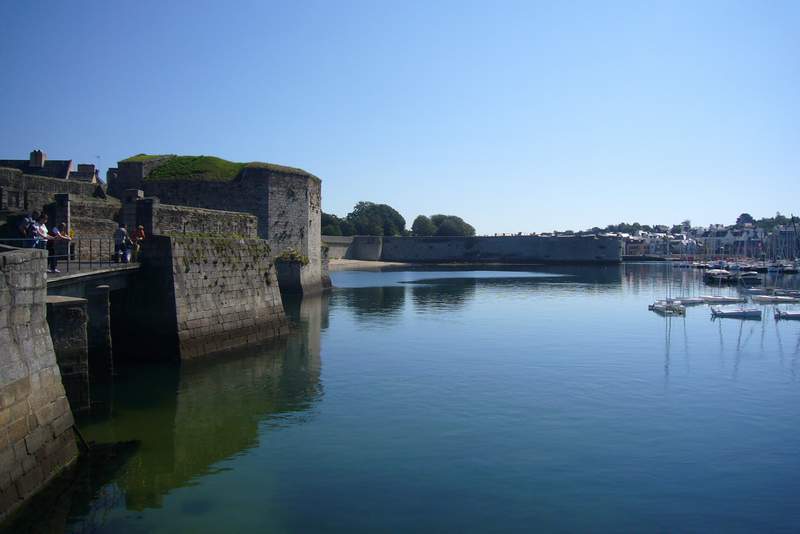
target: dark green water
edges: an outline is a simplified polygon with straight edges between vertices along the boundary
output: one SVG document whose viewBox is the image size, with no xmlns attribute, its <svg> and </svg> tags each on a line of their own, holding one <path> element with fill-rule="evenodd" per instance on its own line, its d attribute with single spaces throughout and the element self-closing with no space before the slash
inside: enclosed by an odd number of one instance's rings
<svg viewBox="0 0 800 534">
<path fill-rule="evenodd" d="M 427 271 L 334 274 L 336 289 L 330 295 L 291 305 L 298 326 L 289 338 L 271 346 L 194 365 L 124 368 L 97 414 L 80 422 L 85 437 L 100 442 L 140 439 L 142 445 L 111 474 L 100 473 L 68 498 L 58 528 L 79 532 L 678 532 L 800 532 L 800 322 L 711 320 L 707 305 L 689 309 L 686 319 L 666 319 L 647 311 L 647 304 L 664 296 L 667 273 L 662 265 L 629 265 L 620 267 L 551 268 L 544 272 Z M 701 293 L 695 272 L 673 272 L 694 294 Z"/>
</svg>

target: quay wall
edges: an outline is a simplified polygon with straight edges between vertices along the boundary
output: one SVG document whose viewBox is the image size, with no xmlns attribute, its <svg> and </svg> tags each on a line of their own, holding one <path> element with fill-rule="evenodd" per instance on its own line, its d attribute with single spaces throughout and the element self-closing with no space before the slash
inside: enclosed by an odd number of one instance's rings
<svg viewBox="0 0 800 534">
<path fill-rule="evenodd" d="M 186 360 L 263 341 L 286 333 L 288 326 L 284 313 L 275 268 L 268 243 L 258 239 L 216 238 L 155 235 L 151 237 L 146 247 L 142 249 L 140 275 L 127 308 L 135 322 L 174 349 L 181 359 Z M 162 347 L 161 353 L 172 352 Z"/>
<path fill-rule="evenodd" d="M 46 251 L 26 249 L 22 250 L 0 246 L 0 522 L 22 503 L 43 487 L 54 476 L 77 457 L 78 452 L 72 430 L 73 418 L 65 393 L 46 318 Z"/>
<path fill-rule="evenodd" d="M 342 258 L 359 260 L 409 262 L 475 262 L 524 263 L 533 262 L 596 263 L 618 263 L 622 261 L 623 243 L 619 237 L 579 237 L 575 236 L 553 237 L 531 236 L 469 237 L 393 237 L 367 236 L 341 237 L 323 236 L 323 244 L 328 246 L 330 259 Z"/>
</svg>

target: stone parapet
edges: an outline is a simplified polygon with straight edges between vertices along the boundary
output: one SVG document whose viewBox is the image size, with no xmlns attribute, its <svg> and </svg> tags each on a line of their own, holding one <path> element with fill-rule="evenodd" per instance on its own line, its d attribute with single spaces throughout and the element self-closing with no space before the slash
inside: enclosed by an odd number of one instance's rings
<svg viewBox="0 0 800 534">
<path fill-rule="evenodd" d="M 136 200 L 136 209 L 132 224 L 139 224 L 143 226 L 147 235 L 157 234 L 166 235 L 187 234 L 201 236 L 234 237 L 250 239 L 256 239 L 258 235 L 258 219 L 253 215 L 241 212 L 229 211 L 162 204 L 158 198 L 149 197 Z"/>
</svg>

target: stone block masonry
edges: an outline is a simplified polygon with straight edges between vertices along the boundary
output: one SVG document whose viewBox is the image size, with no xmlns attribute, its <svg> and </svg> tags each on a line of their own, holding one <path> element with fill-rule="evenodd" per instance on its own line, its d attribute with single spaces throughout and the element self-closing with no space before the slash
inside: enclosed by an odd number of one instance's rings
<svg viewBox="0 0 800 534">
<path fill-rule="evenodd" d="M 433 263 L 461 262 L 470 263 L 618 263 L 622 262 L 623 240 L 617 237 L 573 236 L 555 237 L 537 236 L 462 237 L 452 236 L 430 237 L 395 237 L 365 236 L 343 237 L 323 236 L 323 245 L 327 245 L 331 259 L 338 258 L 377 261 Z"/>
<path fill-rule="evenodd" d="M 59 296 L 47 296 L 47 320 L 59 369 L 66 394 L 73 411 L 89 409 L 90 403 L 89 368 L 87 345 L 87 299 Z"/>
<path fill-rule="evenodd" d="M 168 331 L 162 331 L 176 346 L 181 359 L 189 359 L 260 342 L 286 333 L 288 329 L 270 248 L 266 241 L 255 239 L 184 237 L 178 236 L 153 236 L 147 247 L 143 248 L 141 260 L 147 286 L 154 288 L 153 300 L 160 297 L 163 303 L 151 302 L 149 308 L 163 305 L 170 315 L 167 321 L 159 321 Z M 144 331 L 153 331 L 148 325 Z"/>
<path fill-rule="evenodd" d="M 141 198 L 131 195 L 125 199 L 126 212 L 132 212 L 132 216 L 128 215 L 128 220 L 124 221 L 131 228 L 135 225 L 143 224 L 146 235 L 158 234 L 163 235 L 188 234 L 209 236 L 236 237 L 254 239 L 258 237 L 258 219 L 253 215 L 245 213 L 163 204 L 156 198 Z M 135 209 L 131 210 L 126 209 L 130 203 L 135 203 Z"/>
<path fill-rule="evenodd" d="M 64 193 L 91 198 L 103 194 L 101 186 L 83 182 L 23 174 L 20 170 L 0 167 L 0 210 L 15 212 L 25 212 L 35 210 L 40 210 L 45 206 L 53 202 L 55 194 Z"/>
<path fill-rule="evenodd" d="M 223 181 L 213 181 L 182 177 L 163 177 L 155 180 L 147 175 L 169 159 L 148 159 L 146 167 L 138 162 L 120 162 L 120 181 L 111 189 L 118 190 L 122 187 L 142 189 L 147 197 L 156 197 L 162 202 L 176 206 L 186 206 L 251 214 L 257 218 L 257 236 L 268 241 L 275 256 L 293 250 L 309 260 L 303 267 L 300 278 L 301 287 L 294 289 L 306 294 L 322 290 L 324 274 L 322 268 L 320 229 L 321 209 L 321 182 L 319 178 L 299 169 L 268 165 L 249 164 L 234 179 Z"/>
<path fill-rule="evenodd" d="M 77 449 L 72 429 L 73 419 L 62 382 L 45 316 L 46 296 L 46 252 L 37 250 L 17 250 L 0 246 L 0 521 L 41 488 L 64 467 L 77 458 Z"/>
</svg>

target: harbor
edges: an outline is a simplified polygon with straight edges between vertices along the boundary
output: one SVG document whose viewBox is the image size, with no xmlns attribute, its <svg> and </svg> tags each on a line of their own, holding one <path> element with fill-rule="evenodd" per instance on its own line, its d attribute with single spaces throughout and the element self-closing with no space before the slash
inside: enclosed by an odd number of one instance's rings
<svg viewBox="0 0 800 534">
<path fill-rule="evenodd" d="M 49 505 L 51 531 L 83 532 L 200 531 L 219 527 L 240 531 L 348 531 L 367 524 L 394 530 L 434 531 L 443 526 L 467 531 L 524 530 L 533 522 L 565 531 L 699 531 L 710 521 L 726 532 L 743 532 L 742 525 L 757 524 L 765 531 L 792 531 L 800 522 L 800 514 L 787 495 L 800 491 L 796 461 L 800 366 L 800 320 L 772 320 L 773 304 L 759 305 L 764 319 L 710 319 L 709 304 L 688 307 L 685 315 L 666 317 L 641 311 L 667 293 L 701 296 L 710 292 L 697 271 L 670 269 L 663 263 L 605 266 L 477 267 L 453 266 L 384 266 L 384 271 L 333 271 L 334 290 L 321 296 L 286 301 L 293 328 L 286 340 L 183 366 L 163 362 L 144 367 L 121 366 L 113 383 L 98 389 L 98 409 L 76 419 L 85 440 L 99 444 L 133 440 L 137 443 Z M 739 297 L 738 289 L 724 286 L 719 295 Z M 768 500 L 774 513 L 763 515 L 761 501 Z M 785 276 L 783 288 L 797 287 L 797 281 Z M 651 508 L 676 511 L 652 516 Z M 380 510 L 380 516 L 365 515 L 364 510 Z M 29 521 L 42 525 L 37 513 Z M 602 507 L 593 499 L 604 494 Z"/>
</svg>

